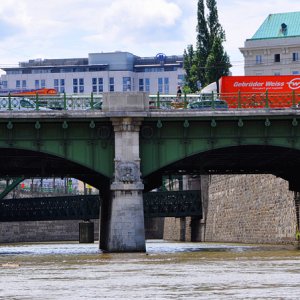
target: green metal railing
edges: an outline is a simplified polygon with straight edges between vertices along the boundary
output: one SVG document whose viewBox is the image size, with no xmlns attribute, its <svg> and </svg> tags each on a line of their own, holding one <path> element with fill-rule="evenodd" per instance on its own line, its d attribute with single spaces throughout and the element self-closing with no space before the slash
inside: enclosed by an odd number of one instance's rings
<svg viewBox="0 0 300 300">
<path fill-rule="evenodd" d="M 100 110 L 102 107 L 102 95 L 94 95 L 93 93 L 89 95 L 69 95 L 65 94 L 50 96 L 37 95 L 19 96 L 13 96 L 9 95 L 0 97 L 0 111 L 13 110 L 29 110 L 25 107 L 21 107 L 21 100 L 24 99 L 29 100 L 31 106 L 30 110 L 37 110 L 35 111 L 45 110 L 45 108 L 53 110 Z"/>
<path fill-rule="evenodd" d="M 149 96 L 149 105 L 150 109 L 188 109 L 193 108 L 217 110 L 222 108 L 235 109 L 270 109 L 274 108 L 278 109 L 289 108 L 296 108 L 300 107 L 300 92 L 293 91 L 291 92 L 271 92 L 267 90 L 265 92 L 253 93 L 248 93 L 239 91 L 234 93 L 222 93 L 218 94 L 214 92 L 207 94 L 185 94 L 179 98 L 174 95 L 162 95 L 158 94 Z"/>
<path fill-rule="evenodd" d="M 158 93 L 154 95 L 149 95 L 149 110 L 188 109 L 192 108 L 216 110 L 221 108 L 236 109 L 254 109 L 289 108 L 298 108 L 300 105 L 300 93 L 294 91 L 286 93 L 275 92 L 271 92 L 267 91 L 258 93 L 246 93 L 242 92 L 230 93 L 224 93 L 218 94 L 214 92 L 207 94 L 184 94 L 180 97 L 173 95 L 166 95 Z M 64 94 L 49 96 L 37 95 L 22 97 L 31 100 L 34 105 L 33 110 L 44 110 L 44 108 L 55 110 L 102 110 L 102 95 L 97 94 L 83 95 L 79 94 L 73 95 Z M 9 95 L 5 97 L 0 97 L 0 110 L 17 110 L 18 108 L 16 104 L 19 97 Z"/>
</svg>

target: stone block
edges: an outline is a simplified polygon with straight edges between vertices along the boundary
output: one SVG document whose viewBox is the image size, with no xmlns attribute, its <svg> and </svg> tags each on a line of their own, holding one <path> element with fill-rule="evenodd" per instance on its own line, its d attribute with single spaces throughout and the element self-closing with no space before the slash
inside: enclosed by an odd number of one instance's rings
<svg viewBox="0 0 300 300">
<path fill-rule="evenodd" d="M 149 98 L 147 94 L 143 92 L 112 92 L 108 93 L 103 93 L 103 101 L 102 110 L 105 111 L 115 112 L 126 111 L 131 112 L 140 111 L 144 111 L 149 109 Z"/>
</svg>

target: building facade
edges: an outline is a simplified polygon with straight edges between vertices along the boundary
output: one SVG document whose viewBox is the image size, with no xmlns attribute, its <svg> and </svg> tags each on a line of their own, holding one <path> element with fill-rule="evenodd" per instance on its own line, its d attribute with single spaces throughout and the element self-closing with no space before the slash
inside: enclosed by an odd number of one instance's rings
<svg viewBox="0 0 300 300">
<path fill-rule="evenodd" d="M 287 13 L 270 14 L 256 32 L 252 38 L 245 41 L 244 47 L 239 49 L 244 57 L 245 66 L 244 64 L 245 75 L 285 75 L 300 74 L 300 12 L 291 12 Z"/>
<path fill-rule="evenodd" d="M 177 86 L 183 84 L 184 77 L 183 62 L 183 56 L 167 56 L 161 53 L 153 57 L 140 57 L 127 52 L 112 52 L 110 53 L 90 53 L 87 58 L 30 60 L 27 62 L 21 62 L 18 67 L 1 68 L 7 73 L 1 76 L 1 86 L 2 91 L 8 90 L 20 90 L 46 88 L 55 88 L 59 93 L 76 94 L 89 94 L 92 92 L 97 94 L 105 92 L 141 91 L 153 94 L 159 92 L 162 94 L 176 94 Z"/>
</svg>

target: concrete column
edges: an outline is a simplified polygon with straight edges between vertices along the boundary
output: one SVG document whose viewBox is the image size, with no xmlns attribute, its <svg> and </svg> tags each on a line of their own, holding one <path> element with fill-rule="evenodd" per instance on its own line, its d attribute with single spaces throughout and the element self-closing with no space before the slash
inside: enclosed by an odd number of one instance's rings
<svg viewBox="0 0 300 300">
<path fill-rule="evenodd" d="M 126 93 L 103 93 L 103 101 L 102 110 L 110 113 L 115 135 L 115 171 L 113 181 L 109 190 L 102 191 L 101 219 L 100 232 L 100 248 L 110 252 L 145 252 L 145 245 L 144 212 L 143 207 L 143 192 L 144 186 L 141 181 L 139 147 L 139 132 L 142 119 L 146 114 L 145 110 L 149 109 L 149 100 L 147 94 L 139 92 L 128 92 Z"/>
<path fill-rule="evenodd" d="M 105 242 L 99 243 L 109 252 L 145 252 L 145 235 L 144 222 L 143 199 L 143 191 L 144 187 L 141 180 L 139 150 L 139 131 L 141 122 L 140 118 L 122 117 L 111 119 L 114 127 L 115 135 L 115 172 L 113 181 L 111 185 L 111 197 L 109 207 L 106 211 L 108 218 L 106 217 L 108 224 L 106 232 Z"/>
</svg>

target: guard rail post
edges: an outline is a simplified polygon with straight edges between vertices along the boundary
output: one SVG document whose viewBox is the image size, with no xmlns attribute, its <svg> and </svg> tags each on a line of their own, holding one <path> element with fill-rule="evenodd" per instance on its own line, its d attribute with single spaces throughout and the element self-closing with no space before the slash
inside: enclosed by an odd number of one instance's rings
<svg viewBox="0 0 300 300">
<path fill-rule="evenodd" d="M 91 99 L 90 104 L 92 111 L 94 108 L 94 101 L 93 92 L 91 92 Z"/>
<path fill-rule="evenodd" d="M 11 110 L 12 109 L 11 104 L 11 95 L 9 92 L 8 99 L 8 110 Z"/>
<path fill-rule="evenodd" d="M 242 108 L 241 107 L 241 92 L 239 89 L 238 94 L 238 109 Z"/>
<path fill-rule="evenodd" d="M 35 98 L 35 110 L 38 111 L 39 109 L 39 99 L 38 94 L 36 91 Z"/>
<path fill-rule="evenodd" d="M 66 94 L 64 91 L 64 110 L 68 109 L 67 108 L 67 103 Z"/>
<path fill-rule="evenodd" d="M 295 92 L 295 90 L 293 90 L 292 93 L 292 107 L 295 108 L 296 106 Z"/>
<path fill-rule="evenodd" d="M 269 108 L 269 99 L 268 90 L 266 90 L 265 95 L 266 96 L 265 99 L 265 108 Z"/>
<path fill-rule="evenodd" d="M 185 91 L 184 94 L 184 109 L 188 108 L 187 107 L 187 103 L 188 105 L 187 100 L 187 95 Z"/>
</svg>

